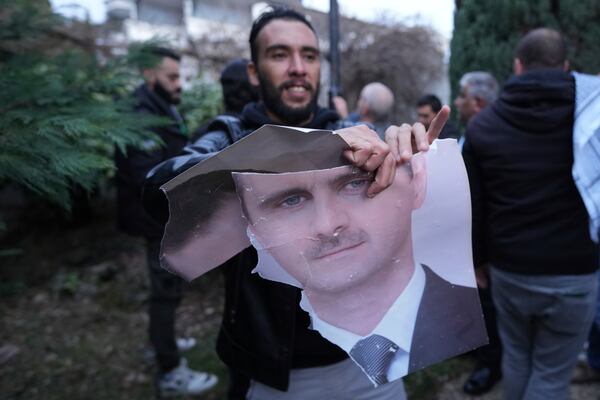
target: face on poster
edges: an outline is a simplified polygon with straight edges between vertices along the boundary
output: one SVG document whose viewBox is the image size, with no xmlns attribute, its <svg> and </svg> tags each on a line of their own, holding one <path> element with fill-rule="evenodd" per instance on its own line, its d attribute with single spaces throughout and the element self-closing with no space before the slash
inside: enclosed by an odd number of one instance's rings
<svg viewBox="0 0 600 400">
<path fill-rule="evenodd" d="M 311 328 L 346 351 L 375 385 L 384 384 L 426 366 L 483 345 L 487 340 L 473 274 L 470 244 L 470 206 L 467 178 L 455 141 L 438 141 L 428 153 L 416 154 L 409 164 L 398 165 L 393 185 L 371 199 L 365 194 L 373 178 L 372 174 L 345 164 L 324 169 L 289 172 L 236 172 L 236 168 L 221 172 L 210 179 L 221 183 L 218 193 L 211 191 L 204 200 L 204 217 L 193 225 L 194 234 L 183 235 L 187 240 L 183 246 L 163 249 L 163 259 L 170 269 L 183 270 L 190 276 L 190 266 L 201 264 L 199 270 L 209 270 L 226 256 L 215 240 L 227 236 L 235 238 L 229 251 L 238 251 L 251 244 L 257 249 L 259 262 L 255 270 L 263 278 L 293 285 L 302 289 L 301 307 L 311 316 Z M 182 200 L 182 195 L 171 197 L 168 190 L 171 213 Z M 186 183 L 206 184 L 208 174 L 200 174 Z"/>
</svg>

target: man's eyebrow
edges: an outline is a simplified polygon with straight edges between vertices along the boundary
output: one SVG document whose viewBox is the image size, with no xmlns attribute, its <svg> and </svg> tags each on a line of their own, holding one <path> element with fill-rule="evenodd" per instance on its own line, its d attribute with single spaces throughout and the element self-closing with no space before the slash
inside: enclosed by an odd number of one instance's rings
<svg viewBox="0 0 600 400">
<path fill-rule="evenodd" d="M 354 169 L 347 173 L 337 176 L 329 180 L 329 185 L 336 187 L 343 183 L 346 183 L 354 179 L 372 179 L 374 175 L 370 172 L 358 169 Z"/>
<path fill-rule="evenodd" d="M 276 192 L 270 194 L 264 199 L 259 202 L 258 207 L 261 209 L 267 209 L 278 203 L 286 198 L 290 196 L 296 195 L 308 192 L 306 188 L 302 187 L 293 187 L 287 189 Z"/>
<path fill-rule="evenodd" d="M 305 51 L 313 52 L 317 54 L 321 53 L 319 49 L 312 46 L 303 46 L 301 50 L 307 52 Z"/>
<path fill-rule="evenodd" d="M 266 48 L 265 52 L 268 53 L 277 50 L 289 50 L 290 48 L 290 46 L 282 44 L 274 44 Z"/>
<path fill-rule="evenodd" d="M 272 51 L 279 50 L 290 50 L 291 46 L 283 44 L 279 44 L 275 43 L 277 44 L 273 44 L 266 48 L 265 52 L 267 53 Z M 320 50 L 318 48 L 311 46 L 303 46 L 302 48 L 301 46 L 301 51 L 306 52 L 313 52 L 317 54 L 320 54 Z"/>
</svg>

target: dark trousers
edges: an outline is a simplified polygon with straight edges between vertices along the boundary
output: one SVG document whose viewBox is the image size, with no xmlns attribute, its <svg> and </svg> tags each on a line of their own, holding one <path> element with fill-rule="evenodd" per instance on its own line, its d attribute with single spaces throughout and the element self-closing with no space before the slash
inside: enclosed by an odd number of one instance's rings
<svg viewBox="0 0 600 400">
<path fill-rule="evenodd" d="M 480 348 L 475 351 L 475 357 L 479 365 L 493 369 L 500 370 L 501 366 L 502 348 L 497 326 L 496 311 L 492 300 L 490 287 L 484 289 L 478 288 L 484 317 L 489 339 L 489 344 Z"/>
<path fill-rule="evenodd" d="M 160 266 L 159 260 L 160 246 L 160 239 L 147 239 L 147 261 L 150 283 L 149 318 L 149 337 L 155 352 L 158 365 L 161 373 L 167 372 L 178 366 L 180 362 L 180 357 L 175 338 L 175 316 L 176 310 L 182 299 L 183 279 L 169 272 Z"/>
</svg>

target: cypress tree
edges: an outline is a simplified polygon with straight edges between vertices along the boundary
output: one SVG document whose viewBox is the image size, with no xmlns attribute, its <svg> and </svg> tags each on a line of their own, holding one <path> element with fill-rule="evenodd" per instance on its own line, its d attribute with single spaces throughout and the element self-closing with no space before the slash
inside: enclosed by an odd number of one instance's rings
<svg viewBox="0 0 600 400">
<path fill-rule="evenodd" d="M 457 93 L 459 79 L 464 73 L 475 70 L 483 70 L 492 73 L 501 83 L 512 74 L 512 64 L 514 56 L 514 49 L 520 37 L 530 30 L 539 27 L 548 27 L 556 29 L 564 34 L 569 44 L 569 59 L 573 70 L 595 74 L 600 73 L 600 1 L 593 0 L 456 0 L 454 22 L 455 26 L 451 42 L 450 79 L 454 98 Z"/>
</svg>

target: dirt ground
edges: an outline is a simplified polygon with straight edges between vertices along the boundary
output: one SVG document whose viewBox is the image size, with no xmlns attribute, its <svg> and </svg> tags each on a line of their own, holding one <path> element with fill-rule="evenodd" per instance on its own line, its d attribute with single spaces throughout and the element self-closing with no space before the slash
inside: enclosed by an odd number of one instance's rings
<svg viewBox="0 0 600 400">
<path fill-rule="evenodd" d="M 9 235 L 2 236 L 0 250 L 12 250 L 0 258 L 0 399 L 60 400 L 64 399 L 119 400 L 154 399 L 154 367 L 145 354 L 148 348 L 146 329 L 147 322 L 146 307 L 148 288 L 146 281 L 143 240 L 126 236 L 115 229 L 113 202 L 105 199 L 94 202 L 92 217 L 84 223 L 80 221 L 65 221 L 55 209 L 45 206 L 31 209 L 18 218 L 9 218 Z M 214 271 L 189 285 L 178 315 L 178 329 L 180 336 L 192 336 L 200 343 L 185 355 L 192 367 L 216 373 L 221 378 L 218 387 L 202 398 L 209 400 L 224 399 L 227 384 L 226 371 L 214 352 L 214 344 L 219 325 L 223 298 L 222 280 L 219 271 Z M 467 356 L 442 363 L 406 378 L 407 392 L 412 399 L 465 399 L 461 387 L 473 363 Z M 600 399 L 600 384 L 573 386 L 572 399 Z M 492 393 L 478 398 L 484 400 L 501 399 L 501 390 L 498 386 Z"/>
</svg>

